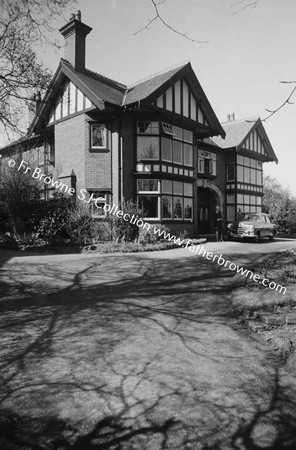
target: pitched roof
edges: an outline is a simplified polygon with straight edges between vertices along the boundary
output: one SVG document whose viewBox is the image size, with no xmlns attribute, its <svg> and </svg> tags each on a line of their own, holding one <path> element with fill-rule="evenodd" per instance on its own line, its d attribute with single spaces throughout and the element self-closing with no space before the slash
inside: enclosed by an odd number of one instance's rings
<svg viewBox="0 0 296 450">
<path fill-rule="evenodd" d="M 74 77 L 75 77 L 89 89 L 99 99 L 120 106 L 128 105 L 139 101 L 145 99 L 159 88 L 187 65 L 186 63 L 173 68 L 165 70 L 150 77 L 144 80 L 134 83 L 129 86 L 118 82 L 87 69 L 83 72 L 77 72 L 68 61 L 61 59 L 62 66 L 63 66 L 70 70 Z"/>
<path fill-rule="evenodd" d="M 67 68 L 71 72 L 73 76 L 77 79 L 86 87 L 100 100 L 106 101 L 106 102 L 121 106 L 123 103 L 127 86 L 123 84 L 94 72 L 87 69 L 83 72 L 79 72 L 75 70 L 71 64 L 67 60 L 61 60 L 62 66 Z"/>
<path fill-rule="evenodd" d="M 213 147 L 221 148 L 214 140 L 213 138 L 207 138 L 203 139 L 202 143 L 210 146 Z"/>
<path fill-rule="evenodd" d="M 185 67 L 189 63 L 186 63 L 154 75 L 144 80 L 131 85 L 127 88 L 127 92 L 124 104 L 130 104 L 146 98 L 168 81 L 175 75 Z"/>
<path fill-rule="evenodd" d="M 259 118 L 260 117 L 254 117 L 256 118 L 251 118 L 231 121 L 225 122 L 221 124 L 225 131 L 226 135 L 224 140 L 218 136 L 213 139 L 220 147 L 224 149 L 228 148 L 239 147 L 240 145 L 246 138 L 255 125 Z"/>
<path fill-rule="evenodd" d="M 267 134 L 259 117 L 256 117 L 250 118 L 225 122 L 221 124 L 226 132 L 226 136 L 224 141 L 220 136 L 216 136 L 211 139 L 221 148 L 226 149 L 234 148 L 238 151 L 242 148 L 244 143 L 255 128 L 264 143 L 264 147 L 266 152 L 266 161 L 274 161 L 278 164 L 278 159 L 268 138 Z"/>
</svg>

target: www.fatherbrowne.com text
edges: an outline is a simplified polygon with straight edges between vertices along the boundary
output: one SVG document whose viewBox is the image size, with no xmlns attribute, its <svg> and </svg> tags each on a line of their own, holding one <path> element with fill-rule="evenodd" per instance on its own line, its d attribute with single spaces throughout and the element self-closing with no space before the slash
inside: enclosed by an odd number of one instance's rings
<svg viewBox="0 0 296 450">
<path fill-rule="evenodd" d="M 218 265 L 226 267 L 230 270 L 249 278 L 258 283 L 284 294 L 286 293 L 286 288 L 266 278 L 261 279 L 260 275 L 254 273 L 250 270 L 245 269 L 232 262 L 223 258 L 222 254 L 218 255 L 211 252 L 207 252 L 205 248 L 201 244 L 195 245 L 191 239 L 180 239 L 163 229 L 158 228 L 150 223 L 146 222 L 138 216 L 125 213 L 118 208 L 118 205 L 112 204 L 114 205 L 105 204 L 103 208 L 105 212 L 116 216 L 122 219 L 148 231 L 151 231 L 151 227 L 153 226 L 153 233 L 161 238 L 175 243 L 175 244 L 183 247 L 192 253 L 200 255 L 211 261 L 215 261 Z M 42 169 L 37 167 L 32 170 L 23 159 L 17 168 L 18 171 L 22 170 L 27 174 L 28 173 L 35 179 L 43 182 L 50 187 L 57 189 L 72 196 L 76 193 L 74 188 L 68 186 L 60 181 L 54 181 L 51 176 L 42 173 Z M 87 198 L 88 192 L 82 188 L 78 194 L 78 199 L 87 203 L 93 200 L 92 198 Z M 9 158 L 8 164 L 11 168 L 15 166 L 16 162 L 13 158 Z M 98 206 L 97 202 L 101 203 L 100 199 L 95 199 L 93 203 L 97 208 Z"/>
</svg>

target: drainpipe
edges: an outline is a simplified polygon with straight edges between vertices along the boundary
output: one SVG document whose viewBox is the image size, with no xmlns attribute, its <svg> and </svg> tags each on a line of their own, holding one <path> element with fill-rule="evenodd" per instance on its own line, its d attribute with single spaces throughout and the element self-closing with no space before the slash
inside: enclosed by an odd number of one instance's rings
<svg viewBox="0 0 296 450">
<path fill-rule="evenodd" d="M 122 135 L 121 137 L 122 127 L 122 120 L 123 122 L 122 116 L 119 121 L 118 143 L 118 198 L 119 204 L 122 200 L 123 188 L 123 170 L 122 166 L 123 156 Z"/>
</svg>

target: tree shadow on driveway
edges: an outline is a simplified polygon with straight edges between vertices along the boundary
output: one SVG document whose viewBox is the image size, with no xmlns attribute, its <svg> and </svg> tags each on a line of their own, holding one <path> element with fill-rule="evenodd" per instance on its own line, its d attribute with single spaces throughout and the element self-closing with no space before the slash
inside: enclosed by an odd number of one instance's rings
<svg viewBox="0 0 296 450">
<path fill-rule="evenodd" d="M 202 258 L 160 259 L 131 255 L 116 255 L 92 257 L 68 257 L 28 257 L 10 261 L 4 265 L 2 280 L 8 294 L 1 299 L 0 404 L 0 421 L 1 449 L 118 449 L 156 450 L 165 449 L 258 449 L 264 447 L 272 450 L 295 448 L 295 392 L 293 386 L 281 385 L 281 370 L 260 342 L 255 341 L 240 329 L 228 295 L 233 274 Z"/>
</svg>

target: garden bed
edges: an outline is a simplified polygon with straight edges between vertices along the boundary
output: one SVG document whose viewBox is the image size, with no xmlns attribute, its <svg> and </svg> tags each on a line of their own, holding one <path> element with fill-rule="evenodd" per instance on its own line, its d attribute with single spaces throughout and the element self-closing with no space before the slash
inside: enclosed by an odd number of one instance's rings
<svg viewBox="0 0 296 450">
<path fill-rule="evenodd" d="M 249 279 L 244 279 L 241 275 L 237 275 L 234 280 L 236 286 L 232 293 L 232 301 L 234 308 L 240 312 L 240 321 L 249 327 L 249 329 L 262 337 L 282 358 L 287 359 L 291 353 L 295 352 L 296 344 L 296 249 L 287 251 L 279 252 L 270 255 L 262 261 L 249 268 L 253 273 L 259 274 L 261 278 L 266 278 L 286 288 L 285 293 L 271 289 Z"/>
<path fill-rule="evenodd" d="M 166 250 L 177 248 L 184 247 L 189 239 L 185 239 L 181 246 L 174 242 L 171 242 L 167 240 L 161 240 L 153 243 L 133 242 L 102 241 L 97 243 L 93 243 L 85 245 L 76 245 L 72 243 L 62 243 L 59 245 L 48 245 L 41 241 L 39 243 L 31 244 L 19 244 L 14 241 L 8 242 L 0 243 L 0 248 L 7 250 L 14 250 L 30 252 L 51 253 L 65 254 L 78 253 L 133 253 Z M 201 238 L 203 239 L 193 239 L 189 242 L 195 245 L 206 243 L 206 239 Z"/>
</svg>

